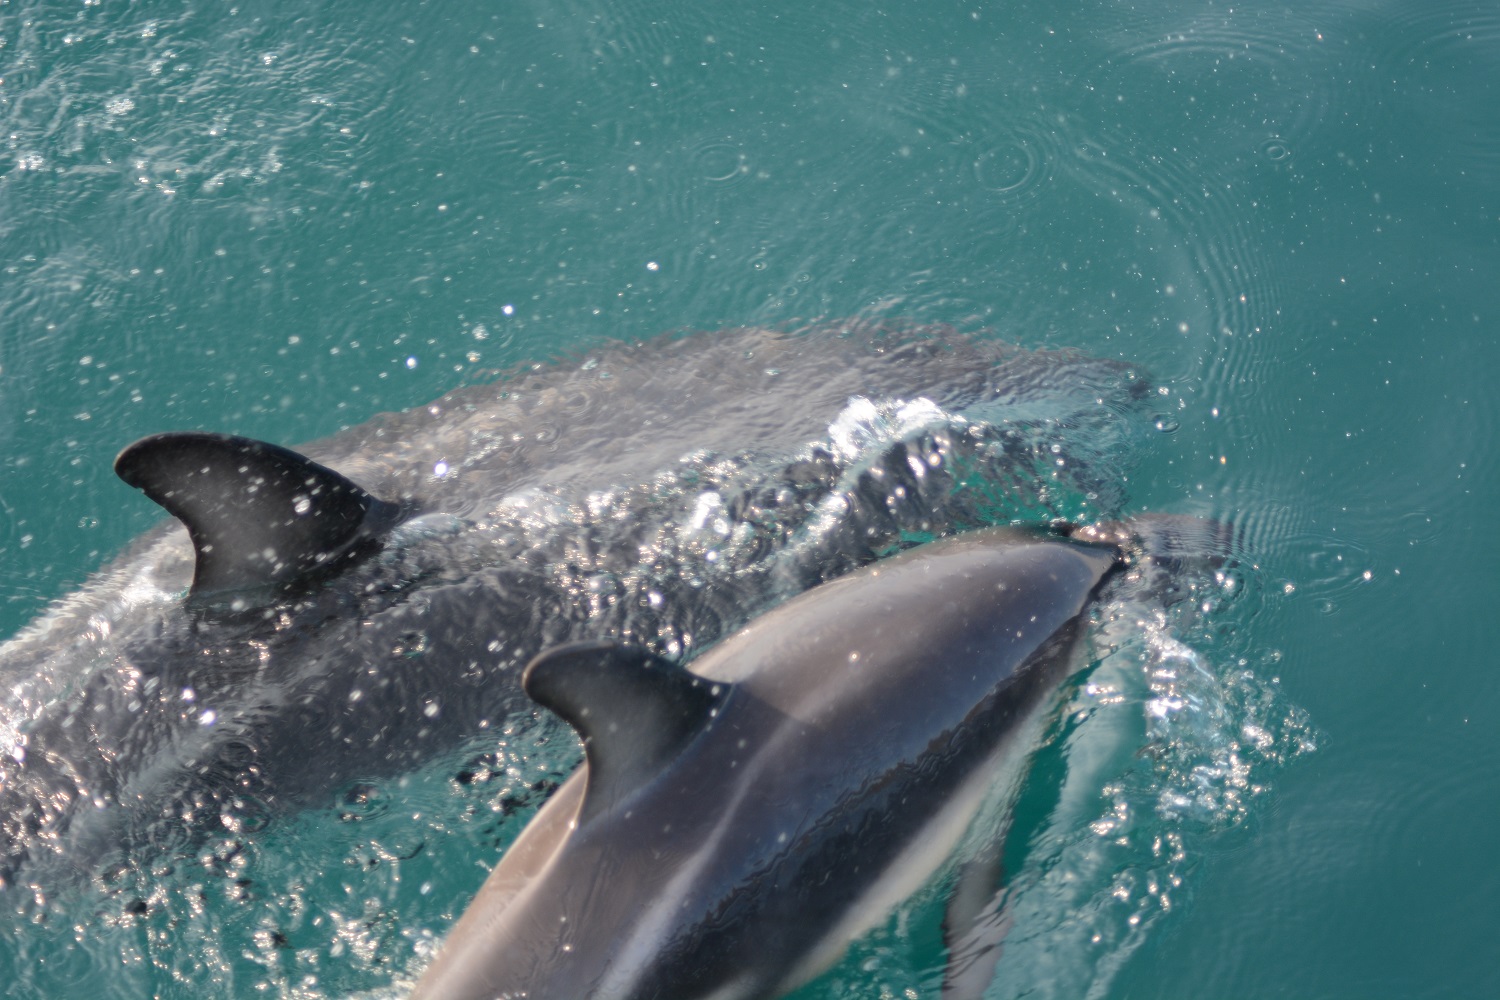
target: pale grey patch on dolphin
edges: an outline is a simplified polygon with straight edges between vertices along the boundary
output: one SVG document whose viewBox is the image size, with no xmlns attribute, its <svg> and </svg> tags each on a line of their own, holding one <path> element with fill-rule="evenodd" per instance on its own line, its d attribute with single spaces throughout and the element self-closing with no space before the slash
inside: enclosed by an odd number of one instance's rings
<svg viewBox="0 0 1500 1000">
<path fill-rule="evenodd" d="M 252 441 L 248 470 L 265 483 L 333 484 L 318 495 L 360 499 L 321 507 L 307 495 L 312 542 L 275 540 L 211 571 L 202 601 L 184 603 L 205 546 L 227 544 L 214 487 L 189 498 L 202 545 L 175 523 L 147 533 L 112 565 L 0 648 L 5 744 L 0 757 L 0 878 L 94 877 L 105 866 L 182 848 L 208 829 L 249 829 L 264 815 L 327 802 L 348 782 L 404 772 L 460 745 L 473 746 L 523 707 L 515 675 L 538 648 L 587 635 L 614 635 L 679 655 L 710 644 L 763 606 L 915 540 L 1022 511 L 1056 511 L 1057 497 L 1088 497 L 1108 511 L 1122 436 L 1130 434 L 1146 382 L 1131 366 L 1060 352 L 1032 352 L 934 327 L 825 326 L 798 333 L 750 329 L 601 348 L 575 363 L 520 368 L 492 385 L 466 387 L 422 408 L 382 416 L 296 453 Z M 933 424 L 894 430 L 875 424 L 843 455 L 830 437 L 854 398 L 866 399 L 879 415 L 927 399 Z M 684 526 L 709 493 L 720 501 L 697 531 Z M 182 485 L 167 466 L 151 487 L 166 499 Z M 388 504 L 408 520 L 382 532 Z M 295 488 L 281 497 L 296 515 L 302 494 Z M 947 425 L 945 420 L 983 411 L 985 420 Z"/>
<path fill-rule="evenodd" d="M 959 1000 L 981 996 L 990 983 L 1010 924 L 1009 914 L 1001 905 L 1004 880 L 1001 843 L 994 839 L 973 856 L 961 862 L 943 921 L 944 941 L 948 954 L 941 995 L 948 1000 Z"/>
<path fill-rule="evenodd" d="M 824 968 L 848 943 L 933 874 L 953 850 L 1002 771 L 1000 799 L 1009 798 L 1059 682 L 1076 666 L 1080 620 L 1103 580 L 1122 562 L 1118 548 L 1016 530 L 990 530 L 933 543 L 843 577 L 785 603 L 698 658 L 689 671 L 608 646 L 568 647 L 540 657 L 527 669 L 527 686 L 584 735 L 586 766 L 536 818 L 520 858 L 504 857 L 413 995 L 458 1000 L 514 995 L 536 1000 L 750 999 L 776 997 Z M 711 681 L 725 688 L 675 719 L 669 739 L 631 733 L 632 711 L 661 687 L 679 693 Z M 633 673 L 604 692 L 593 686 L 613 668 Z M 610 760 L 619 745 L 627 761 Z"/>
</svg>

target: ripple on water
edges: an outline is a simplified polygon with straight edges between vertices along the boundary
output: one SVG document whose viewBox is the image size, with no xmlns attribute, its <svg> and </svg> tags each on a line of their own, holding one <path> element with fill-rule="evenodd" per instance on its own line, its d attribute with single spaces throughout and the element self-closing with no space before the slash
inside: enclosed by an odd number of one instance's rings
<svg viewBox="0 0 1500 1000">
<path fill-rule="evenodd" d="M 586 23 L 577 26 L 586 54 L 594 60 L 620 60 L 638 68 L 641 72 L 660 77 L 670 76 L 674 69 L 691 64 L 689 57 L 699 55 L 704 45 L 712 45 L 716 27 L 722 29 L 725 23 L 710 10 L 655 0 L 623 0 L 595 9 Z"/>
<path fill-rule="evenodd" d="M 729 137 L 702 139 L 692 147 L 689 155 L 694 167 L 693 173 L 696 179 L 719 185 L 731 185 L 742 181 L 750 174 L 750 160 L 745 146 Z"/>
<path fill-rule="evenodd" d="M 1323 615 L 1337 615 L 1345 601 L 1357 588 L 1371 581 L 1375 570 L 1371 551 L 1364 543 L 1328 533 L 1306 535 L 1292 543 L 1294 551 L 1303 553 L 1304 566 L 1298 588 L 1304 598 L 1312 601 L 1316 610 Z"/>
<path fill-rule="evenodd" d="M 1482 58 L 1500 43 L 1500 9 L 1483 0 L 1432 0 L 1419 4 L 1388 1 L 1373 7 L 1362 3 L 1347 3 L 1346 16 L 1373 19 L 1378 25 L 1379 35 L 1372 40 L 1371 53 L 1379 60 L 1389 64 L 1409 66 L 1415 62 Z"/>
<path fill-rule="evenodd" d="M 1379 22 L 1368 47 L 1379 70 L 1379 83 L 1388 88 L 1396 81 L 1421 81 L 1420 86 L 1407 82 L 1401 102 L 1423 119 L 1425 128 L 1443 136 L 1442 160 L 1450 168 L 1474 170 L 1493 178 L 1500 175 L 1500 122 L 1487 101 L 1467 99 L 1466 94 L 1489 92 L 1494 82 L 1494 53 L 1500 46 L 1500 9 L 1493 4 L 1474 0 L 1436 0 L 1430 3 L 1390 4 L 1378 12 Z"/>
<path fill-rule="evenodd" d="M 1193 374 L 1242 398 L 1261 394 L 1271 369 L 1287 364 L 1289 354 L 1305 349 L 1304 338 L 1284 343 L 1280 335 L 1288 278 L 1285 256 L 1272 254 L 1265 221 L 1284 185 L 1267 178 L 1292 176 L 1300 150 L 1320 143 L 1335 95 L 1327 77 L 1330 63 L 1313 28 L 1299 17 L 1237 15 L 1232 18 L 1199 17 L 1184 25 L 1138 24 L 1120 32 L 1117 50 L 1080 76 L 1096 105 L 1098 123 L 1112 123 L 1125 105 L 1133 128 L 1105 124 L 1084 139 L 1068 163 L 1071 173 L 1100 193 L 1129 206 L 1159 258 L 1175 251 L 1181 259 L 1172 270 L 1185 314 L 1182 332 L 1196 338 L 1199 367 Z"/>
<path fill-rule="evenodd" d="M 1246 551 L 1255 553 L 1263 560 L 1288 551 L 1306 531 L 1311 516 L 1305 506 L 1281 502 L 1259 490 L 1251 483 L 1240 487 L 1239 495 L 1242 499 L 1236 505 L 1234 516 L 1235 527 Z"/>
<path fill-rule="evenodd" d="M 1209 183 L 1189 158 L 1173 150 L 1152 148 L 1106 135 L 1082 142 L 1064 164 L 1069 177 L 1122 207 L 1135 222 L 1139 240 L 1152 256 L 1130 266 L 1159 283 L 1159 294 L 1177 304 L 1176 332 L 1198 347 L 1186 352 L 1200 368 L 1195 372 L 1169 372 L 1159 364 L 1163 374 L 1175 377 L 1201 376 L 1216 385 L 1230 386 L 1238 398 L 1258 394 L 1263 384 L 1262 371 L 1279 362 L 1281 344 L 1274 353 L 1268 336 L 1280 316 L 1285 279 L 1283 263 L 1268 256 L 1255 221 L 1259 213 L 1246 187 Z"/>
<path fill-rule="evenodd" d="M 896 153 L 929 178 L 935 189 L 961 191 L 967 211 L 978 214 L 978 225 L 989 232 L 1007 232 L 1014 228 L 1018 209 L 1030 203 L 1049 184 L 1067 143 L 1053 117 L 1037 109 L 1034 101 L 1017 101 L 1007 93 L 962 89 L 966 86 L 939 73 L 898 89 L 889 110 L 891 133 L 903 140 Z"/>
<path fill-rule="evenodd" d="M 548 126 L 531 113 L 497 102 L 478 102 L 464 115 L 455 116 L 454 140 L 458 150 L 522 190 L 541 190 L 576 179 L 568 166 L 564 147 Z"/>
<path fill-rule="evenodd" d="M 1043 190 L 1053 175 L 1062 152 L 1062 140 L 1056 127 L 1040 117 L 1019 117 L 1015 113 L 1001 114 L 998 108 L 982 108 L 965 104 L 965 114 L 939 126 L 939 134 L 948 129 L 945 140 L 950 144 L 952 155 L 972 171 L 973 180 L 984 194 L 981 201 L 993 207 L 1021 204 Z"/>
<path fill-rule="evenodd" d="M 1422 507 L 1403 513 L 1398 519 L 1397 542 L 1410 546 L 1424 545 L 1436 539 L 1441 533 L 1440 519 L 1434 510 Z"/>
<path fill-rule="evenodd" d="M 1278 135 L 1273 135 L 1261 141 L 1259 149 L 1261 154 L 1267 161 L 1274 163 L 1281 163 L 1290 161 L 1292 157 L 1292 143 Z"/>
<path fill-rule="evenodd" d="M 1153 132 L 1190 157 L 1195 167 L 1219 173 L 1226 168 L 1251 166 L 1259 159 L 1279 161 L 1313 138 L 1333 113 L 1349 114 L 1348 96 L 1335 90 L 1338 53 L 1310 16 L 1281 9 L 1263 12 L 1241 9 L 1224 13 L 1200 13 L 1130 25 L 1117 32 L 1117 47 L 1081 77 L 1104 107 L 1147 106 L 1157 123 Z"/>
<path fill-rule="evenodd" d="M 733 213 L 738 192 L 751 179 L 759 151 L 755 141 L 742 134 L 715 129 L 686 139 L 671 150 L 658 155 L 657 163 L 641 162 L 642 156 L 633 155 L 628 169 L 643 198 L 649 190 L 654 201 L 663 202 L 671 221 L 686 225 L 701 224 L 704 218 L 722 219 L 727 212 Z M 775 229 L 767 229 L 765 235 L 770 236 Z M 764 269 L 763 253 L 760 260 Z"/>
<path fill-rule="evenodd" d="M 311 191 L 337 191 L 323 206 L 336 212 L 341 201 L 358 196 L 354 174 L 374 118 L 385 110 L 385 51 L 378 21 L 363 28 L 371 33 L 355 43 L 335 32 L 310 37 L 276 19 L 217 17 L 198 11 L 161 16 L 138 9 L 86 5 L 64 31 L 67 43 L 22 32 L 6 48 L 5 89 L 12 99 L 0 104 L 0 123 L 21 169 L 10 173 L 1 192 L 6 226 L 23 225 L 36 276 L 16 297 L 20 307 L 60 329 L 163 307 L 162 284 L 182 285 L 182 274 L 192 273 L 211 285 L 255 257 L 274 253 L 275 239 L 241 240 L 228 258 L 222 233 L 248 222 L 252 228 L 296 216 Z M 278 295 L 284 283 L 266 280 L 267 295 Z M 264 276 L 282 261 L 263 260 Z"/>
</svg>

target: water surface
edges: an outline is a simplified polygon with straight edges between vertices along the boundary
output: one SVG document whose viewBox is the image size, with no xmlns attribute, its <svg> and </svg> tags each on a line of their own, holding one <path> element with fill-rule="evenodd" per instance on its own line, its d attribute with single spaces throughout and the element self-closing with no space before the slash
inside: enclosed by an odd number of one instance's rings
<svg viewBox="0 0 1500 1000">
<path fill-rule="evenodd" d="M 1071 696 L 1095 714 L 1057 727 L 1022 806 L 1016 925 L 991 996 L 1490 996 L 1500 987 L 1491 954 L 1500 926 L 1493 830 L 1500 819 L 1500 689 L 1482 638 L 1493 600 L 1496 328 L 1500 258 L 1500 13 L 1476 0 L 1283 4 L 767 4 L 736 11 L 666 0 L 619 3 L 129 5 L 13 1 L 0 9 L 0 632 L 13 633 L 159 517 L 111 476 L 111 456 L 137 435 L 197 427 L 296 443 L 429 399 L 499 369 L 662 333 L 845 318 L 943 323 L 1032 347 L 1070 347 L 1154 373 L 1153 431 L 1119 459 L 1120 511 L 1186 510 L 1232 519 L 1253 556 L 1240 596 L 1186 632 L 1136 627 Z M 570 759 L 564 732 L 556 754 L 499 755 L 466 785 L 441 768 L 216 847 L 129 890 L 20 909 L 0 926 L 0 958 L 22 996 L 331 996 L 388 991 L 415 970 L 503 840 Z M 922 895 L 802 997 L 933 996 L 941 899 Z"/>
</svg>

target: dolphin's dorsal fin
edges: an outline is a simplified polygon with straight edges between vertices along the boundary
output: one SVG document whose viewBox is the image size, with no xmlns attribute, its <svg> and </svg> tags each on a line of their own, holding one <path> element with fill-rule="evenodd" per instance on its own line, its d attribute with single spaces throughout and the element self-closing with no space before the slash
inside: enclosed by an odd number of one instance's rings
<svg viewBox="0 0 1500 1000">
<path fill-rule="evenodd" d="M 539 654 L 526 668 L 522 683 L 528 696 L 566 721 L 583 740 L 588 767 L 587 790 L 579 815 L 580 823 L 603 811 L 656 776 L 680 751 L 711 723 L 731 685 L 712 682 L 646 650 L 606 639 L 566 644 Z"/>
<path fill-rule="evenodd" d="M 251 439 L 220 434 L 189 432 L 160 434 L 144 438 L 125 448 L 115 460 L 115 472 L 128 484 L 143 491 L 186 526 L 197 554 L 190 602 L 215 601 L 227 594 L 286 589 L 324 572 L 393 526 L 401 518 L 399 506 L 377 499 L 341 475 L 289 449 Z"/>
</svg>

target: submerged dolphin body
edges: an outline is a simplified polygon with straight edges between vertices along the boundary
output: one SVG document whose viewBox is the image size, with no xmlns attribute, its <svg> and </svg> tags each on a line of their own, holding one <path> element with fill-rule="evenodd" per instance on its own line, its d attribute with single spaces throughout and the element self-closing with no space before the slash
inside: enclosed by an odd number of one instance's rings
<svg viewBox="0 0 1500 1000">
<path fill-rule="evenodd" d="M 764 606 L 919 536 L 1070 503 L 1108 508 L 1120 435 L 1135 423 L 1146 384 L 1126 365 L 1059 352 L 1032 352 L 935 328 L 883 329 L 855 325 L 785 333 L 754 328 L 601 349 L 573 364 L 527 367 L 493 384 L 461 389 L 425 407 L 380 417 L 297 453 L 243 439 L 188 433 L 149 438 L 121 453 L 119 473 L 183 520 L 156 530 L 0 649 L 0 885 L 84 876 L 190 845 L 206 831 L 252 831 L 287 807 L 330 804 L 350 783 L 404 772 L 466 745 L 475 747 L 524 705 L 518 669 L 545 645 L 608 634 L 675 655 L 712 641 Z"/>
<path fill-rule="evenodd" d="M 574 644 L 540 655 L 525 672 L 526 691 L 570 723 L 584 740 L 586 766 L 545 805 L 496 867 L 414 992 L 416 1000 L 652 1000 L 765 1000 L 797 987 L 834 962 L 848 943 L 929 879 L 953 852 L 984 802 L 998 808 L 1009 799 L 1061 681 L 1076 667 L 1080 624 L 1101 585 L 1123 561 L 1117 533 L 1084 529 L 1090 541 L 993 528 L 921 546 L 793 598 L 693 661 L 690 671 L 641 650 L 607 642 Z"/>
</svg>

